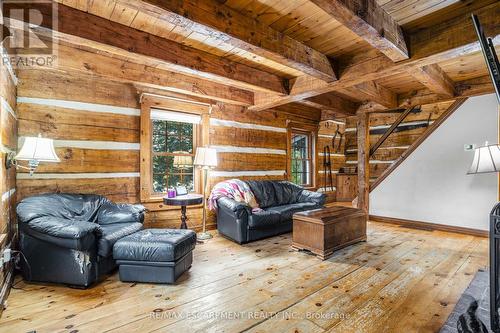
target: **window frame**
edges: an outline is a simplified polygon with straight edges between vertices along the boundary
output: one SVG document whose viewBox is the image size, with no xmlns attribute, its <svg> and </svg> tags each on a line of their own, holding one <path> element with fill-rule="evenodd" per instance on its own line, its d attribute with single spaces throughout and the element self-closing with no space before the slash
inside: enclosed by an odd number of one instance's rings
<svg viewBox="0 0 500 333">
<path fill-rule="evenodd" d="M 141 96 L 140 129 L 140 192 L 139 194 L 141 203 L 152 203 L 147 207 L 153 210 L 172 208 L 163 206 L 163 197 L 167 194 L 153 192 L 152 181 L 153 181 L 152 144 L 153 137 L 151 113 L 152 109 L 189 114 L 193 114 L 201 117 L 200 124 L 195 125 L 196 129 L 193 129 L 193 145 L 195 150 L 193 152 L 193 161 L 196 151 L 196 147 L 207 146 L 209 143 L 209 133 L 211 105 L 206 103 L 179 99 L 167 96 L 161 96 L 143 93 Z M 194 192 L 201 193 L 202 189 L 202 171 L 195 167 L 194 172 Z"/>
<path fill-rule="evenodd" d="M 191 156 L 193 161 L 194 161 L 200 135 L 200 124 L 193 124 L 193 149 L 191 154 L 178 154 L 166 152 L 154 152 L 152 148 L 153 144 L 153 129 L 151 132 L 151 157 L 150 166 L 151 170 L 150 185 L 151 197 L 162 197 L 166 195 L 166 192 L 155 192 L 153 186 L 153 182 L 155 174 L 154 169 L 153 160 L 155 156 Z M 193 192 L 198 192 L 199 184 L 199 177 L 197 177 L 197 170 L 193 165 Z M 151 128 L 153 128 L 153 121 L 154 119 L 150 119 L 151 123 Z M 167 169 L 163 175 L 168 175 Z M 168 121 L 167 119 L 162 121 Z M 167 187 L 168 185 L 168 179 L 167 181 Z"/>
<path fill-rule="evenodd" d="M 305 159 L 310 161 L 309 180 L 309 184 L 296 184 L 308 189 L 316 189 L 317 174 L 316 170 L 317 162 L 317 156 L 316 152 L 317 140 L 318 126 L 305 124 L 289 121 L 287 125 L 287 180 L 293 182 L 292 171 L 293 156 L 292 155 L 292 140 L 293 134 L 307 135 L 309 142 L 308 150 L 309 158 Z"/>
</svg>

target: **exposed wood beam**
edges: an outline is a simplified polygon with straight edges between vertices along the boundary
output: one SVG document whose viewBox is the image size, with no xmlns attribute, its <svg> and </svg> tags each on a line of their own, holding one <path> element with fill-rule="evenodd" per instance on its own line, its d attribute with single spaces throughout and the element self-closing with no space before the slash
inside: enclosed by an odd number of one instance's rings
<svg viewBox="0 0 500 333">
<path fill-rule="evenodd" d="M 257 20 L 242 14 L 226 5 L 214 0 L 194 0 L 178 1 L 146 0 L 117 0 L 126 7 L 131 7 L 182 28 L 187 28 L 191 31 L 207 38 L 216 39 L 232 46 L 271 60 L 278 63 L 325 81 L 334 81 L 336 77 L 330 60 L 323 54 L 261 23 Z"/>
<path fill-rule="evenodd" d="M 386 108 L 393 108 L 397 106 L 397 95 L 388 89 L 380 85 L 375 82 L 371 81 L 372 82 L 366 82 L 347 88 L 341 91 L 346 93 L 350 96 L 363 100 L 376 103 Z"/>
<path fill-rule="evenodd" d="M 147 64 L 167 70 L 212 80 L 224 84 L 230 84 L 238 88 L 283 94 L 287 93 L 284 84 L 284 79 L 276 75 L 220 57 L 144 32 L 129 27 L 64 5 L 58 4 L 58 22 L 55 35 L 52 31 L 41 31 L 37 28 L 32 29 L 40 33 L 45 32 L 54 38 L 79 47 L 83 46 L 112 54 L 133 58 L 134 62 Z M 45 16 L 49 18 L 51 14 L 51 4 L 43 3 L 26 3 L 27 7 L 36 7 Z M 41 26 L 47 28 L 51 28 L 49 20 L 43 20 Z M 16 9 L 20 6 L 16 4 Z"/>
<path fill-rule="evenodd" d="M 419 31 L 410 40 L 410 51 L 422 46 L 426 47 L 413 54 L 411 59 L 395 63 L 382 54 L 369 55 L 344 66 L 339 70 L 340 76 L 339 80 L 329 83 L 309 80 L 308 84 L 297 85 L 292 87 L 290 95 L 274 99 L 262 104 L 257 103 L 249 109 L 256 110 L 261 110 L 280 105 L 298 101 L 307 98 L 349 87 L 365 82 L 372 81 L 385 77 L 405 73 L 416 67 L 421 67 L 455 58 L 480 52 L 480 46 L 472 27 L 471 33 L 461 33 L 464 28 L 462 24 L 470 20 L 469 14 L 465 14 L 459 19 L 454 19 L 440 23 L 449 27 L 440 33 L 441 28 L 435 34 L 432 27 Z M 500 28 L 497 21 L 500 14 L 500 1 L 476 11 L 487 35 L 492 36 L 494 45 L 500 45 Z M 422 45 L 421 40 L 425 40 L 426 45 Z"/>
<path fill-rule="evenodd" d="M 390 15 L 377 4 L 376 0 L 311 0 L 314 3 L 335 19 L 383 53 L 393 61 L 401 61 L 409 58 L 408 51 L 402 29 Z"/>
<path fill-rule="evenodd" d="M 305 100 L 307 102 L 311 102 L 321 106 L 325 109 L 333 111 L 340 114 L 349 115 L 354 115 L 359 106 L 359 104 L 331 93 L 323 94 L 324 95 L 315 96 Z"/>
<path fill-rule="evenodd" d="M 379 139 L 370 149 L 369 156 L 371 157 L 376 151 L 395 130 L 407 116 L 409 114 L 413 111 L 415 107 L 412 107 L 407 109 L 402 113 L 401 113 L 391 126 L 384 133 Z"/>
<path fill-rule="evenodd" d="M 52 70 L 75 71 L 118 81 L 128 82 L 165 91 L 171 91 L 199 97 L 210 98 L 219 101 L 239 105 L 247 106 L 253 104 L 253 93 L 248 91 L 177 73 L 162 70 L 141 64 L 81 50 L 64 45 L 59 45 L 57 67 L 44 67 L 48 70 Z M 18 53 L 22 55 L 22 49 Z"/>
<path fill-rule="evenodd" d="M 369 168 L 370 146 L 369 121 L 369 113 L 362 112 L 357 115 L 357 138 L 358 160 L 358 187 L 357 208 L 362 209 L 369 215 L 369 189 L 370 185 L 369 178 Z"/>
<path fill-rule="evenodd" d="M 400 107 L 406 107 L 429 104 L 456 99 L 458 97 L 469 97 L 486 94 L 494 93 L 494 88 L 489 76 L 484 76 L 477 78 L 458 82 L 455 84 L 456 92 L 455 96 L 444 96 L 436 93 L 428 89 L 424 89 L 400 95 L 398 98 L 398 103 Z"/>
<path fill-rule="evenodd" d="M 430 90 L 434 92 L 445 96 L 452 97 L 455 95 L 455 88 L 454 83 L 449 77 L 441 68 L 438 64 L 433 64 L 414 68 L 409 71 L 411 75 Z"/>
</svg>

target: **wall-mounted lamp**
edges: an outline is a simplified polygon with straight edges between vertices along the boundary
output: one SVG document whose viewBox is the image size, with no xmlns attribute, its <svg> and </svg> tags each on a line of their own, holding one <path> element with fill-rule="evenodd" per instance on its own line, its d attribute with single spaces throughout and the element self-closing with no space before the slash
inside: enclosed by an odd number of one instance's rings
<svg viewBox="0 0 500 333">
<path fill-rule="evenodd" d="M 500 146 L 496 144 L 490 145 L 486 142 L 484 146 L 478 147 L 475 150 L 474 158 L 471 166 L 467 174 L 489 173 L 492 172 L 500 172 Z"/>
<path fill-rule="evenodd" d="M 20 150 L 17 154 L 13 153 L 8 154 L 6 161 L 6 167 L 7 169 L 13 166 L 29 170 L 31 177 L 38 166 L 40 162 L 60 162 L 60 160 L 55 152 L 53 140 L 46 138 L 42 138 L 40 134 L 38 137 L 25 137 Z M 23 160 L 28 161 L 28 167 L 22 166 L 16 162 Z"/>
</svg>

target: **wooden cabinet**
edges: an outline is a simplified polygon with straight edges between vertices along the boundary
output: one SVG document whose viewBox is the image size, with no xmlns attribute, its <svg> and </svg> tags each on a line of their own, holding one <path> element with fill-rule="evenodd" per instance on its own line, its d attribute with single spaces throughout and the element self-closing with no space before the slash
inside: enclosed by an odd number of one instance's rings
<svg viewBox="0 0 500 333">
<path fill-rule="evenodd" d="M 336 179 L 337 179 L 336 190 L 336 201 L 352 201 L 357 195 L 357 185 L 358 179 L 357 174 L 342 174 L 338 173 Z"/>
</svg>

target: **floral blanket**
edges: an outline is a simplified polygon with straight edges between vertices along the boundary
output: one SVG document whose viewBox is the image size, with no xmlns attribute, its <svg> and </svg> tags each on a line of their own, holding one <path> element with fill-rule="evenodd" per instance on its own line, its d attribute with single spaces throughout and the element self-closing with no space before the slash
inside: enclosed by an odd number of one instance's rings
<svg viewBox="0 0 500 333">
<path fill-rule="evenodd" d="M 222 197 L 227 197 L 234 200 L 238 202 L 243 202 L 250 206 L 254 210 L 260 210 L 259 206 L 253 193 L 249 187 L 246 183 L 240 180 L 236 179 L 226 180 L 215 185 L 212 190 L 210 196 L 208 200 L 208 206 L 210 210 L 216 210 L 217 206 L 217 200 Z"/>
</svg>

